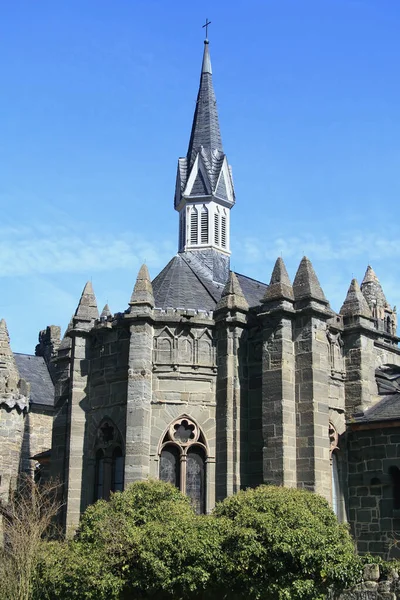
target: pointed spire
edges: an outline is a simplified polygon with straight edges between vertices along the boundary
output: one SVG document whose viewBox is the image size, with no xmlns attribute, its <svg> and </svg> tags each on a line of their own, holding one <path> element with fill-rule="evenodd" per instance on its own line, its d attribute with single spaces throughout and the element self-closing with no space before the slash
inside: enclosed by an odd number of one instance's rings
<svg viewBox="0 0 400 600">
<path fill-rule="evenodd" d="M 209 43 L 207 39 L 204 42 L 204 49 L 202 67 L 202 74 L 206 73 L 212 75 L 212 71 L 210 55 L 209 50 Z"/>
<path fill-rule="evenodd" d="M 147 264 L 143 264 L 139 271 L 129 305 L 144 304 L 148 304 L 152 309 L 155 305 L 153 289 L 148 269 L 146 265 Z"/>
<path fill-rule="evenodd" d="M 224 309 L 222 308 L 231 309 L 239 309 L 247 311 L 249 307 L 248 303 L 244 296 L 243 292 L 236 274 L 230 270 L 229 278 L 224 288 L 220 299 L 216 306 L 215 310 Z"/>
<path fill-rule="evenodd" d="M 368 265 L 367 269 L 362 282 L 360 288 L 372 311 L 372 306 L 383 307 L 389 307 L 384 293 L 380 282 L 377 276 L 372 267 Z"/>
<path fill-rule="evenodd" d="M 262 300 L 267 301 L 283 299 L 294 300 L 293 289 L 283 260 L 280 256 L 276 261 L 271 277 L 270 283 Z"/>
<path fill-rule="evenodd" d="M 197 154 L 202 147 L 209 151 L 210 154 L 217 150 L 223 153 L 222 141 L 221 137 L 218 114 L 212 79 L 212 73 L 210 56 L 209 51 L 209 41 L 205 40 L 200 82 L 188 151 L 187 156 L 189 170 L 192 166 Z"/>
<path fill-rule="evenodd" d="M 97 304 L 92 285 L 92 284 L 89 280 L 85 286 L 83 291 L 77 308 L 75 314 L 74 318 L 74 322 L 81 321 L 90 321 L 95 320 L 99 318 L 99 314 Z"/>
<path fill-rule="evenodd" d="M 112 314 L 109 307 L 107 303 L 106 303 L 100 315 L 100 319 L 107 319 L 107 318 L 112 316 Z"/>
<path fill-rule="evenodd" d="M 301 261 L 293 283 L 293 291 L 295 300 L 312 299 L 319 301 L 325 304 L 329 304 L 321 287 L 318 279 L 311 262 L 305 255 Z"/>
<path fill-rule="evenodd" d="M 362 293 L 359 285 L 357 280 L 353 278 L 349 287 L 346 298 L 340 310 L 340 314 L 344 316 L 361 316 L 372 319 L 372 314 L 367 302 Z"/>
</svg>

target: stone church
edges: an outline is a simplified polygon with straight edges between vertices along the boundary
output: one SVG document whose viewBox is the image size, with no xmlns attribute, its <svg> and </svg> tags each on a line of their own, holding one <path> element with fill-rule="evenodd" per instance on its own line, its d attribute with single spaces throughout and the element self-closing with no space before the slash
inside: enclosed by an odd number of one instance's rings
<svg viewBox="0 0 400 600">
<path fill-rule="evenodd" d="M 145 264 L 140 270 L 127 309 L 113 315 L 106 305 L 100 315 L 91 283 L 87 283 L 63 339 L 54 325 L 41 332 L 35 356 L 12 354 L 6 323 L 0 322 L 0 495 L 4 502 L 22 470 L 37 478 L 56 477 L 63 483 L 65 530 L 75 529 L 86 506 L 138 480 L 156 477 L 174 484 L 190 497 L 197 512 L 210 512 L 216 502 L 239 490 L 265 483 L 304 488 L 325 496 L 340 519 L 349 521 L 360 552 L 370 552 L 387 557 L 400 556 L 400 443 L 400 351 L 398 346 L 396 310 L 392 310 L 370 265 L 360 286 L 354 278 L 338 315 L 330 307 L 309 258 L 302 258 L 292 284 L 281 257 L 277 259 L 268 285 L 230 270 L 230 213 L 236 201 L 231 169 L 223 148 L 213 84 L 208 41 L 206 39 L 196 106 L 187 153 L 178 162 L 174 206 L 179 216 L 179 251 L 152 282 Z"/>
</svg>

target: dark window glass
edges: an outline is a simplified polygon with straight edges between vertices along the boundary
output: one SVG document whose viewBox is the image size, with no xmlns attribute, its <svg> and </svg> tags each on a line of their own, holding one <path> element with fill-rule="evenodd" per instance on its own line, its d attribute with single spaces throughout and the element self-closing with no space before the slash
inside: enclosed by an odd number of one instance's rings
<svg viewBox="0 0 400 600">
<path fill-rule="evenodd" d="M 176 446 L 172 445 L 168 445 L 162 450 L 160 460 L 160 479 L 163 481 L 168 482 L 180 488 L 180 451 Z"/>
<path fill-rule="evenodd" d="M 121 449 L 118 447 L 113 451 L 112 466 L 112 491 L 114 492 L 119 491 L 123 491 L 124 469 L 124 461 Z"/>
<path fill-rule="evenodd" d="M 205 512 L 205 460 L 203 448 L 196 446 L 194 446 L 188 449 L 186 468 L 186 493 L 190 498 L 196 513 L 201 514 Z"/>
<path fill-rule="evenodd" d="M 389 468 L 389 472 L 392 478 L 393 494 L 393 509 L 400 509 L 400 470 L 397 466 L 393 466 Z"/>
<path fill-rule="evenodd" d="M 95 500 L 102 499 L 104 496 L 104 454 L 102 450 L 99 450 L 96 454 L 96 472 L 95 495 Z"/>
</svg>

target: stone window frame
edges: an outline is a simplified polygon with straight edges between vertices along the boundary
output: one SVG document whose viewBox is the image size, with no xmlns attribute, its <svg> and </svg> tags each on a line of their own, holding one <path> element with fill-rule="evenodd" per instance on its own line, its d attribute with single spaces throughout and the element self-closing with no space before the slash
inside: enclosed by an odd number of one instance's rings
<svg viewBox="0 0 400 600">
<path fill-rule="evenodd" d="M 204 513 L 207 513 L 208 502 L 207 499 L 207 488 L 208 472 L 207 465 L 210 454 L 207 442 L 203 432 L 194 419 L 186 415 L 183 415 L 173 420 L 163 434 L 161 438 L 158 450 L 159 468 L 159 476 L 160 478 L 161 458 L 163 449 L 168 447 L 173 447 L 179 451 L 179 488 L 182 493 L 186 494 L 187 471 L 187 461 L 188 451 L 192 448 L 200 448 L 204 454 L 204 484 L 205 488 L 203 492 L 204 498 Z M 185 441 L 176 439 L 176 429 L 186 421 L 193 429 L 193 434 L 192 438 Z"/>
<path fill-rule="evenodd" d="M 121 434 L 113 419 L 106 417 L 102 419 L 97 428 L 96 439 L 93 450 L 94 462 L 94 485 L 93 489 L 94 501 L 101 499 L 109 500 L 111 492 L 120 491 L 124 490 L 124 480 L 125 450 Z M 122 472 L 122 484 L 117 491 L 115 488 L 116 460 L 122 456 L 123 461 Z M 101 462 L 102 464 L 102 494 L 100 498 L 98 491 L 100 478 L 99 472 Z"/>
</svg>

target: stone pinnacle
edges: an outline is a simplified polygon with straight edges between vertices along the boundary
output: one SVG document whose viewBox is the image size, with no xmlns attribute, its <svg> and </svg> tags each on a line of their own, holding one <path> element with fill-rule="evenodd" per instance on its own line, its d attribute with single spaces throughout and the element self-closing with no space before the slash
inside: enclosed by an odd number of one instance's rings
<svg viewBox="0 0 400 600">
<path fill-rule="evenodd" d="M 216 306 L 215 310 L 223 309 L 224 308 L 229 309 L 233 309 L 235 308 L 247 311 L 249 307 L 247 300 L 245 298 L 241 287 L 236 274 L 230 270 L 229 278 L 224 288 L 220 299 Z"/>
<path fill-rule="evenodd" d="M 280 256 L 276 261 L 271 277 L 270 283 L 264 295 L 263 301 L 277 300 L 282 299 L 294 300 L 293 289 L 283 260 Z"/>
<path fill-rule="evenodd" d="M 92 284 L 89 280 L 85 286 L 83 291 L 77 308 L 75 314 L 75 322 L 80 320 L 85 321 L 89 321 L 94 320 L 99 318 L 99 314 L 97 304 L 92 285 Z"/>
<path fill-rule="evenodd" d="M 329 304 L 321 287 L 318 279 L 311 262 L 305 255 L 301 261 L 293 283 L 293 291 L 295 300 L 312 299 L 319 301 L 325 304 Z"/>
<path fill-rule="evenodd" d="M 372 318 L 372 314 L 367 302 L 362 293 L 359 285 L 357 280 L 353 278 L 349 287 L 346 298 L 340 310 L 340 314 L 344 316 L 362 316 L 368 318 Z"/>
<path fill-rule="evenodd" d="M 132 295 L 129 304 L 131 305 L 146 304 L 153 308 L 155 305 L 153 289 L 148 269 L 146 265 L 147 264 L 143 264 L 139 271 Z"/>
</svg>

